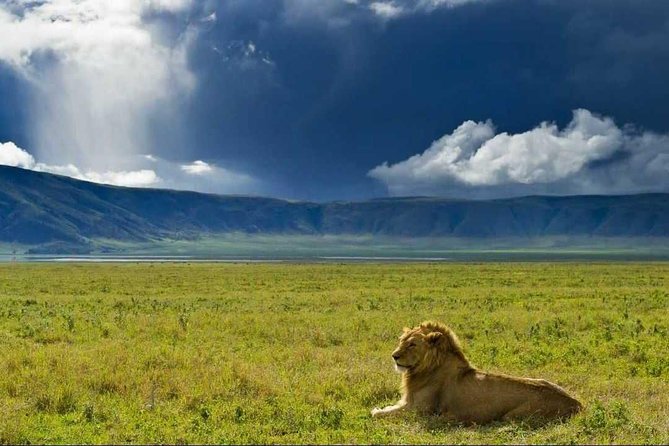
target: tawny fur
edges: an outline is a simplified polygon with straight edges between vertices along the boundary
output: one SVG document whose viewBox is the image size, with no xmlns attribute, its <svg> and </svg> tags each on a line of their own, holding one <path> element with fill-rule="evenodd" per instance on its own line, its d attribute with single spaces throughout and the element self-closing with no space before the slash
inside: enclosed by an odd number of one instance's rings
<svg viewBox="0 0 669 446">
<path fill-rule="evenodd" d="M 438 414 L 450 421 L 469 424 L 483 424 L 499 420 L 539 420 L 544 421 L 569 417 L 582 409 L 582 405 L 559 386 L 545 380 L 509 376 L 485 372 L 477 369 L 470 363 L 464 354 L 458 339 L 451 329 L 440 323 L 427 321 L 412 329 L 405 328 L 398 347 L 393 353 L 398 371 L 402 372 L 402 398 L 397 404 L 381 409 L 372 409 L 372 415 L 376 417 L 413 409 L 424 414 Z"/>
</svg>

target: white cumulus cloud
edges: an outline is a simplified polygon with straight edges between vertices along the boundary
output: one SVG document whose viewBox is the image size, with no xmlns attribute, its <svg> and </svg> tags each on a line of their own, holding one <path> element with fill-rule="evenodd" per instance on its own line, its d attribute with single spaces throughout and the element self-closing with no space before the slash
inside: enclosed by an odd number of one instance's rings
<svg viewBox="0 0 669 446">
<path fill-rule="evenodd" d="M 382 19 L 394 19 L 408 14 L 423 13 L 428 13 L 443 7 L 450 8 L 456 7 L 471 3 L 479 3 L 488 2 L 494 0 L 394 0 L 390 1 L 374 1 L 369 4 L 369 9 Z"/>
<path fill-rule="evenodd" d="M 389 19 L 397 17 L 401 15 L 405 12 L 403 8 L 397 5 L 393 2 L 386 2 L 376 1 L 378 2 L 373 2 L 368 6 L 375 14 L 383 18 Z"/>
<path fill-rule="evenodd" d="M 196 175 L 201 175 L 213 172 L 213 167 L 207 163 L 201 160 L 197 160 L 189 164 L 181 165 L 181 170 L 189 174 Z"/>
<path fill-rule="evenodd" d="M 14 167 L 18 167 L 30 169 L 35 165 L 34 157 L 30 154 L 17 146 L 12 142 L 8 142 L 4 143 L 0 143 L 0 165 L 5 165 Z"/>
<path fill-rule="evenodd" d="M 424 152 L 392 165 L 384 163 L 371 170 L 369 176 L 382 181 L 393 195 L 466 195 L 497 196 L 536 193 L 573 194 L 594 193 L 605 194 L 668 190 L 669 186 L 669 136 L 648 132 L 640 132 L 630 126 L 618 127 L 611 118 L 596 115 L 587 110 L 574 110 L 571 122 L 563 130 L 553 123 L 544 122 L 532 130 L 517 134 L 497 133 L 491 121 L 481 122 L 466 121 L 453 131 L 436 141 Z"/>
<path fill-rule="evenodd" d="M 130 171 L 116 171 L 94 172 L 86 172 L 82 178 L 92 182 L 131 187 L 145 187 L 157 185 L 159 183 L 160 179 L 154 170 L 147 169 L 140 169 L 142 170 Z"/>
<path fill-rule="evenodd" d="M 440 7 L 454 7 L 461 6 L 468 3 L 478 3 L 489 2 L 493 0 L 419 0 L 417 3 L 419 7 L 426 9 L 432 9 Z"/>
</svg>

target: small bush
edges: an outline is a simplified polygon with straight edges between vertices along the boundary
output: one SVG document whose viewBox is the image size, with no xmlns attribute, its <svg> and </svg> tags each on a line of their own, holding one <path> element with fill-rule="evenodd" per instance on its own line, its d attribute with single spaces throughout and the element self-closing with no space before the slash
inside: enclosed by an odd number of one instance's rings
<svg viewBox="0 0 669 446">
<path fill-rule="evenodd" d="M 630 423 L 630 415 L 627 406 L 622 401 L 615 401 L 607 406 L 600 401 L 595 401 L 591 409 L 580 419 L 580 423 L 588 434 L 592 434 L 598 431 L 603 431 L 612 432 Z"/>
<path fill-rule="evenodd" d="M 325 407 L 320 410 L 318 417 L 318 423 L 319 425 L 333 429 L 340 429 L 342 421 L 344 417 L 344 412 L 340 408 L 336 407 Z"/>
</svg>

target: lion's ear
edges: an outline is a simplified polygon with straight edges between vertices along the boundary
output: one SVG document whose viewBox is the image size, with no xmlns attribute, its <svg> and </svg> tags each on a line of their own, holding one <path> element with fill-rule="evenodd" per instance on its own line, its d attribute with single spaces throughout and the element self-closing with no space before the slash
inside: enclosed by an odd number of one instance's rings
<svg viewBox="0 0 669 446">
<path fill-rule="evenodd" d="M 436 346 L 443 338 L 443 334 L 440 332 L 432 332 L 427 335 L 426 335 L 425 339 L 429 345 Z"/>
</svg>

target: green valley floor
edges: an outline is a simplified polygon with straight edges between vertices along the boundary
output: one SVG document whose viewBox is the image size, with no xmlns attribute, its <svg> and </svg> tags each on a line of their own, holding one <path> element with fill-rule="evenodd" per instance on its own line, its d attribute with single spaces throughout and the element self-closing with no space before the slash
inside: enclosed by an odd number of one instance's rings
<svg viewBox="0 0 669 446">
<path fill-rule="evenodd" d="M 669 443 L 669 263 L 505 263 L 323 264 L 31 264 L 0 263 L 0 443 L 644 443 Z M 482 427 L 464 427 L 413 415 L 380 420 L 369 417 L 371 408 L 392 403 L 399 397 L 399 377 L 392 369 L 391 353 L 403 326 L 413 326 L 426 319 L 440 320 L 456 330 L 472 363 L 485 370 L 549 379 L 566 388 L 585 404 L 585 411 L 569 421 L 535 428 L 522 424 L 498 424 Z"/>
</svg>

